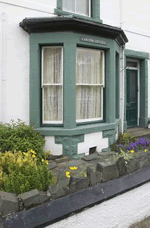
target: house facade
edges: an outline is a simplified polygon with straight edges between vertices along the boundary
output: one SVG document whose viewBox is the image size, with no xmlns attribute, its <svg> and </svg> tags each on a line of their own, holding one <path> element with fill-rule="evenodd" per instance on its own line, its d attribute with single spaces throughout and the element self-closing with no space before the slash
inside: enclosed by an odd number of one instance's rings
<svg viewBox="0 0 150 228">
<path fill-rule="evenodd" d="M 72 0 L 46 0 L 40 1 L 24 0 L 0 1 L 0 16 L 1 20 L 0 27 L 0 59 L 1 71 L 0 104 L 1 108 L 0 115 L 0 122 L 8 122 L 12 119 L 20 119 L 31 125 L 35 126 L 36 130 L 41 131 L 46 141 L 45 150 L 50 150 L 52 154 L 57 155 L 63 154 L 72 158 L 78 158 L 84 154 L 88 155 L 94 151 L 108 151 L 110 146 L 117 138 L 119 132 L 124 132 L 129 127 L 148 127 L 148 119 L 150 115 L 149 91 L 150 87 L 149 56 L 150 49 L 149 45 L 150 35 L 150 31 L 148 22 L 149 14 L 149 5 L 146 0 L 141 3 L 130 3 L 129 9 L 129 1 L 117 0 L 112 1 L 108 0 L 86 0 L 82 1 Z"/>
</svg>

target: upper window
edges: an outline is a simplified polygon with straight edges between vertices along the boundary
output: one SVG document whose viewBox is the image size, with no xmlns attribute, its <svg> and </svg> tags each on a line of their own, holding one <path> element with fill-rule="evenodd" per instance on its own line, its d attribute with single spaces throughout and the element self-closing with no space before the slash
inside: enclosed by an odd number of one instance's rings
<svg viewBox="0 0 150 228">
<path fill-rule="evenodd" d="M 45 123 L 62 123 L 63 118 L 62 114 L 63 112 L 63 108 L 62 104 L 63 98 L 62 99 L 63 93 L 62 88 L 63 82 L 63 78 L 62 71 L 63 73 L 62 66 L 63 68 L 62 59 L 62 47 L 58 47 L 54 46 L 55 47 L 43 47 L 42 50 L 42 122 Z"/>
<path fill-rule="evenodd" d="M 84 48 L 77 48 L 76 63 L 76 116 L 77 122 L 80 122 L 96 120 L 102 120 L 103 118 L 103 98 L 104 76 L 104 51 L 92 49 Z"/>
<path fill-rule="evenodd" d="M 91 1 L 89 0 L 63 0 L 63 10 L 79 14 L 89 16 L 91 16 L 91 3 L 90 5 Z"/>
</svg>

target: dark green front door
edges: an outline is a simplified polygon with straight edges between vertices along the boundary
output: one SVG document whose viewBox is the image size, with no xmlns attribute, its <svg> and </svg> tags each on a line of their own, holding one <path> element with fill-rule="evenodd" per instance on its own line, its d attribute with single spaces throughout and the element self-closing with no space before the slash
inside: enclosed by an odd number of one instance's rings
<svg viewBox="0 0 150 228">
<path fill-rule="evenodd" d="M 139 71 L 135 70 L 128 69 L 126 72 L 127 81 L 126 79 L 127 84 L 126 89 L 127 87 L 126 94 L 127 92 L 126 109 L 127 126 L 128 127 L 132 127 L 137 126 L 137 110 L 138 112 L 137 105 L 137 78 L 138 74 L 136 73 Z"/>
</svg>

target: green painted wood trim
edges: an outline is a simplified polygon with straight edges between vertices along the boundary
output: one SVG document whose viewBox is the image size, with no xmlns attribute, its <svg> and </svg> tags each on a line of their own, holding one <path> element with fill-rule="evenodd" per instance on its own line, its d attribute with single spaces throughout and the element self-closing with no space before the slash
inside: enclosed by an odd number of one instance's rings
<svg viewBox="0 0 150 228">
<path fill-rule="evenodd" d="M 78 156 L 77 151 L 78 142 L 79 143 L 84 142 L 84 135 L 77 135 L 73 136 L 55 136 L 55 143 L 58 144 L 62 144 L 63 146 L 63 154 L 64 156 L 68 156 L 70 160 L 71 159 L 76 159 L 82 155 L 80 153 Z"/>
<path fill-rule="evenodd" d="M 34 39 L 32 39 L 32 35 L 31 33 L 30 40 L 30 81 L 29 85 L 30 109 L 30 124 L 35 127 L 35 128 L 40 126 L 40 116 L 41 112 L 40 101 L 41 97 L 40 82 L 40 57 L 39 52 L 40 54 L 40 48 L 34 41 Z"/>
<path fill-rule="evenodd" d="M 92 0 L 91 3 L 92 4 L 91 7 L 91 17 L 86 16 L 70 12 L 66 11 L 63 10 L 62 3 L 63 0 L 57 0 L 57 9 L 54 10 L 54 12 L 55 14 L 60 16 L 64 15 L 69 16 L 73 16 L 77 18 L 84 19 L 89 21 L 93 21 L 97 22 L 102 23 L 102 20 L 100 20 L 100 0 Z"/>
<path fill-rule="evenodd" d="M 65 42 L 64 45 L 64 76 L 63 95 L 63 101 L 64 107 L 63 111 L 64 115 L 64 128 L 67 129 L 75 128 L 76 126 L 76 74 L 75 76 L 76 72 L 76 43 L 72 43 L 72 39 L 71 41 Z"/>
<path fill-rule="evenodd" d="M 125 50 L 125 54 L 127 57 L 139 59 L 149 59 L 149 53 L 137 51 L 126 49 Z"/>
<path fill-rule="evenodd" d="M 117 125 L 118 127 L 121 121 L 120 119 L 117 119 L 113 122 L 115 123 L 103 123 L 91 124 L 79 126 L 75 127 L 77 128 L 71 129 L 65 129 L 62 127 L 40 127 L 35 129 L 35 131 L 40 131 L 42 135 L 47 136 L 71 136 L 75 135 L 86 134 L 96 132 L 100 132 L 100 131 L 116 129 Z"/>
<path fill-rule="evenodd" d="M 140 113 L 139 126 L 143 127 L 147 127 L 148 125 L 148 60 L 146 59 L 144 60 L 142 60 L 140 64 Z"/>
<path fill-rule="evenodd" d="M 115 100 L 115 67 L 115 58 L 114 43 L 111 48 L 106 53 L 106 122 L 109 123 L 113 123 L 115 120 L 115 107 L 116 109 Z"/>
</svg>

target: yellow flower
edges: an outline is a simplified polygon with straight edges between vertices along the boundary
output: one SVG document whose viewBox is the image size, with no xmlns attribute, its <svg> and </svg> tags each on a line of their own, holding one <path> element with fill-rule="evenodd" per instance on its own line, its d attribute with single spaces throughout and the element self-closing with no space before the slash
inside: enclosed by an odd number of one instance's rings
<svg viewBox="0 0 150 228">
<path fill-rule="evenodd" d="M 73 167 L 69 167 L 71 171 L 72 170 L 77 170 L 79 168 L 75 166 Z"/>
<path fill-rule="evenodd" d="M 87 177 L 87 174 L 85 172 L 84 176 Z"/>
<path fill-rule="evenodd" d="M 130 150 L 130 153 L 134 153 L 134 150 Z"/>
<path fill-rule="evenodd" d="M 46 165 L 50 164 L 49 163 L 48 160 L 45 161 Z"/>
<path fill-rule="evenodd" d="M 70 172 L 68 171 L 66 171 L 66 177 L 70 178 Z"/>
<path fill-rule="evenodd" d="M 43 162 L 44 162 L 44 159 L 40 160 Z"/>
<path fill-rule="evenodd" d="M 147 152 L 147 149 L 144 149 L 144 152 Z"/>
<path fill-rule="evenodd" d="M 36 154 L 36 152 L 31 149 L 30 151 L 32 154 Z"/>
<path fill-rule="evenodd" d="M 32 157 L 35 158 L 36 157 L 33 153 Z"/>
</svg>

